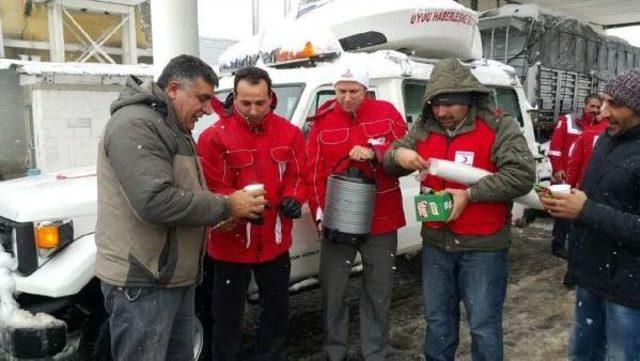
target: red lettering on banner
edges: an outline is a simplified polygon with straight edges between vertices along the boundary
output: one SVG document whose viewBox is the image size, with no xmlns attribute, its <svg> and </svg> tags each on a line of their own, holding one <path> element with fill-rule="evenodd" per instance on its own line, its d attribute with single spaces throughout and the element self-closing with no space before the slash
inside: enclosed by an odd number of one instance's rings
<svg viewBox="0 0 640 361">
<path fill-rule="evenodd" d="M 423 12 L 412 13 L 410 19 L 410 25 L 432 22 L 450 22 L 469 25 L 473 25 L 473 18 L 471 15 L 463 13 L 456 11 L 421 11 Z"/>
</svg>

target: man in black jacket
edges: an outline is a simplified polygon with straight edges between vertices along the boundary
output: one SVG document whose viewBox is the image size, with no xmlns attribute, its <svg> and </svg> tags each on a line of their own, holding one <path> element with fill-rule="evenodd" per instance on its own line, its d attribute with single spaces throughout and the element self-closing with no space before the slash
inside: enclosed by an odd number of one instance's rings
<svg viewBox="0 0 640 361">
<path fill-rule="evenodd" d="M 637 360 L 640 352 L 640 259 L 640 67 L 610 80 L 603 92 L 604 105 L 611 113 L 610 126 L 597 142 L 583 181 L 583 192 L 573 188 L 568 195 L 556 195 L 552 198 L 544 198 L 543 203 L 553 217 L 574 220 L 574 227 L 570 236 L 572 248 L 570 267 L 577 285 L 576 295 L 575 326 L 569 352 L 571 361 L 592 360 Z"/>
</svg>

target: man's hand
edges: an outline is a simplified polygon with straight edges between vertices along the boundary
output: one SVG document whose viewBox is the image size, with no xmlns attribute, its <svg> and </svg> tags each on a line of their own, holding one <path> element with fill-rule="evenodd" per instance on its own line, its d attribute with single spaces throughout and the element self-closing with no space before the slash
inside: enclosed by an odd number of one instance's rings
<svg viewBox="0 0 640 361">
<path fill-rule="evenodd" d="M 396 150 L 394 155 L 394 159 L 397 164 L 403 168 L 411 170 L 417 170 L 421 171 L 426 169 L 428 165 L 427 161 L 423 158 L 415 151 L 407 148 L 400 147 Z"/>
<path fill-rule="evenodd" d="M 566 176 L 566 172 L 564 170 L 560 170 L 555 172 L 552 174 L 552 182 L 556 184 L 560 184 L 565 183 L 567 178 Z"/>
<path fill-rule="evenodd" d="M 267 193 L 263 190 L 255 190 L 251 191 L 239 190 L 228 196 L 231 207 L 231 217 L 234 218 L 256 219 L 260 217 L 265 207 L 266 203 L 264 196 Z"/>
<path fill-rule="evenodd" d="M 358 161 L 371 160 L 375 158 L 375 154 L 373 150 L 367 147 L 363 147 L 357 145 L 353 147 L 349 153 L 349 156 L 351 160 Z"/>
<path fill-rule="evenodd" d="M 301 204 L 292 197 L 286 197 L 281 200 L 280 206 L 280 210 L 281 214 L 288 218 L 297 219 L 301 217 Z"/>
<path fill-rule="evenodd" d="M 587 197 L 585 193 L 577 189 L 572 189 L 570 194 L 554 194 L 553 198 L 547 197 L 541 197 L 540 199 L 545 208 L 552 217 L 574 220 L 579 216 L 587 199 Z"/>
<path fill-rule="evenodd" d="M 464 210 L 469 202 L 469 194 L 466 189 L 453 189 L 447 188 L 443 191 L 450 193 L 453 199 L 453 207 L 450 215 L 447 222 L 455 221 L 454 220 L 458 219 L 461 214 Z"/>
</svg>

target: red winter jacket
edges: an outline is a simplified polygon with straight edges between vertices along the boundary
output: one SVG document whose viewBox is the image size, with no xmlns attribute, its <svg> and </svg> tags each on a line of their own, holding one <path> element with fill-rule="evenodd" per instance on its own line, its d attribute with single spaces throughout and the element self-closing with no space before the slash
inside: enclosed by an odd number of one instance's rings
<svg viewBox="0 0 640 361">
<path fill-rule="evenodd" d="M 591 154 L 596 143 L 599 137 L 606 129 L 609 125 L 609 118 L 605 118 L 584 131 L 578 138 L 572 152 L 568 163 L 567 182 L 570 185 L 575 188 L 580 188 L 588 164 L 591 158 Z"/>
<path fill-rule="evenodd" d="M 554 173 L 558 171 L 563 171 L 567 172 L 568 161 L 574 144 L 584 129 L 592 126 L 595 122 L 594 116 L 589 113 L 585 113 L 582 118 L 578 118 L 573 114 L 567 114 L 559 118 L 557 125 L 554 131 L 550 142 L 549 153 L 548 152 L 552 167 Z"/>
<path fill-rule="evenodd" d="M 483 169 L 493 173 L 499 171 L 491 159 L 492 150 L 497 132 L 487 124 L 483 119 L 478 117 L 475 121 L 475 125 L 471 131 L 449 138 L 445 134 L 435 133 L 430 133 L 426 139 L 418 142 L 416 151 L 425 159 L 434 158 L 452 161 Z M 468 204 L 457 220 L 446 223 L 442 222 L 423 222 L 423 226 L 435 229 L 447 228 L 456 235 L 469 236 L 488 236 L 496 233 L 506 226 L 508 219 L 508 213 L 507 202 L 480 202 Z M 440 191 L 446 188 L 459 189 L 468 189 L 467 185 L 451 182 L 435 176 L 428 175 L 421 185 L 436 191 Z"/>
<path fill-rule="evenodd" d="M 402 138 L 407 132 L 406 122 L 391 103 L 366 97 L 354 115 L 346 112 L 336 100 L 329 101 L 319 108 L 313 122 L 306 146 L 308 162 L 307 180 L 309 189 L 309 205 L 316 221 L 322 220 L 326 190 L 326 183 L 332 169 L 340 159 L 348 155 L 352 148 L 357 145 L 372 147 L 378 161 L 374 170 L 365 162 L 345 161 L 336 169 L 336 173 L 343 173 L 348 166 L 354 166 L 360 169 L 366 174 L 375 178 L 377 190 L 371 234 L 376 235 L 394 231 L 405 225 L 402 197 L 398 179 L 385 173 L 382 167 L 382 157 L 394 140 Z"/>
<path fill-rule="evenodd" d="M 302 174 L 306 166 L 303 137 L 301 131 L 286 120 L 270 112 L 264 120 L 262 132 L 254 132 L 249 129 L 245 120 L 236 114 L 227 114 L 220 112 L 221 119 L 201 134 L 198 144 L 198 151 L 209 188 L 214 192 L 228 195 L 250 184 L 261 183 L 265 186 L 267 202 L 272 206 L 263 213 L 264 223 L 259 227 L 241 219 L 233 230 L 226 232 L 219 229 L 211 231 L 208 242 L 208 253 L 213 259 L 230 262 L 243 263 L 262 263 L 273 259 L 289 250 L 292 240 L 291 232 L 293 221 L 279 214 L 279 204 L 284 197 L 292 197 L 302 204 L 306 199 L 306 188 Z"/>
</svg>

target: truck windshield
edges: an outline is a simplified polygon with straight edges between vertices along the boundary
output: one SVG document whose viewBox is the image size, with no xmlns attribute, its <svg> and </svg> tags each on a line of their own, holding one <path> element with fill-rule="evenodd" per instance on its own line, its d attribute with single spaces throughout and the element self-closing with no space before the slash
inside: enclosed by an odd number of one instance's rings
<svg viewBox="0 0 640 361">
<path fill-rule="evenodd" d="M 281 84 L 275 85 L 275 83 L 272 87 L 277 97 L 277 105 L 275 111 L 276 114 L 288 120 L 290 120 L 296 108 L 303 90 L 304 88 L 304 84 Z M 216 97 L 223 102 L 227 98 L 231 91 L 231 89 L 216 91 Z"/>
<path fill-rule="evenodd" d="M 408 123 L 411 123 L 419 117 L 422 111 L 423 102 L 423 98 L 427 83 L 423 81 L 409 79 L 404 82 L 403 87 L 403 91 L 405 106 L 405 116 Z M 517 94 L 512 88 L 491 87 L 494 92 L 493 99 L 497 107 L 515 118 L 521 128 L 525 126 L 518 100 Z"/>
</svg>

